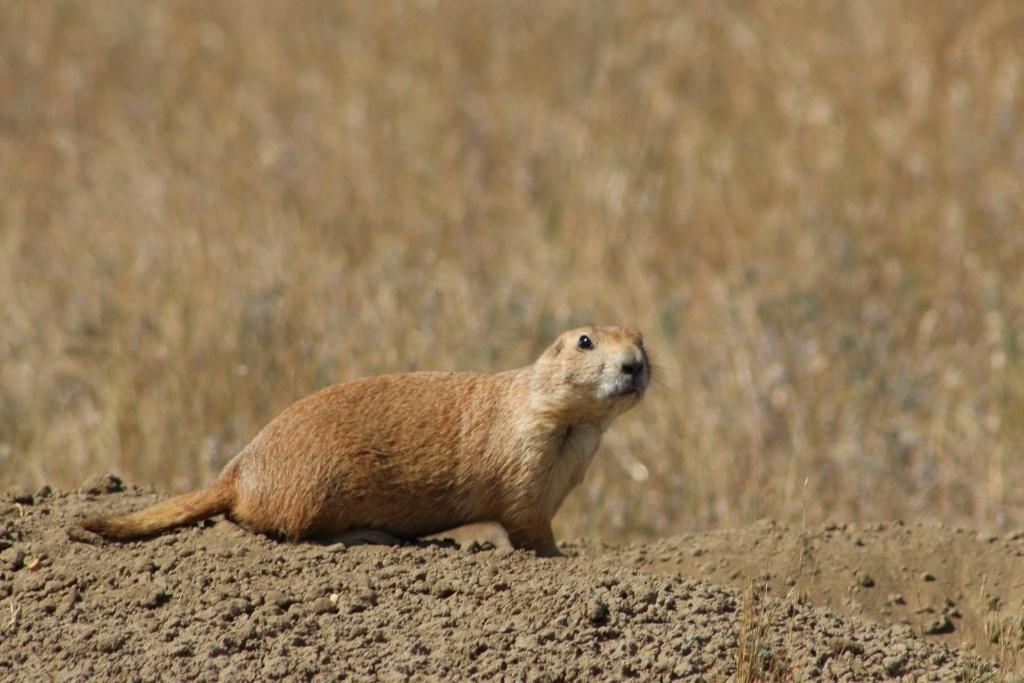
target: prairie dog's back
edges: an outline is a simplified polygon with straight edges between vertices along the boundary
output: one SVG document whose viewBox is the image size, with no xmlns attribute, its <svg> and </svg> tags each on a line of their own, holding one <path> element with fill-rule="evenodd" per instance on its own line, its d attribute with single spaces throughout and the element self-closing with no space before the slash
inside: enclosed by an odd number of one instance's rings
<svg viewBox="0 0 1024 683">
<path fill-rule="evenodd" d="M 483 513 L 488 497 L 486 459 L 493 458 L 494 430 L 509 423 L 506 397 L 519 372 L 512 371 L 495 375 L 472 373 L 417 373 L 376 377 L 329 387 L 300 400 L 275 419 L 228 465 L 235 476 L 236 514 L 253 527 L 281 532 L 288 536 L 327 535 L 355 527 L 381 528 L 400 536 L 418 536 L 450 528 L 452 519 L 471 521 Z M 284 508 L 290 529 L 272 529 Z M 263 510 L 270 518 L 261 521 Z"/>
</svg>

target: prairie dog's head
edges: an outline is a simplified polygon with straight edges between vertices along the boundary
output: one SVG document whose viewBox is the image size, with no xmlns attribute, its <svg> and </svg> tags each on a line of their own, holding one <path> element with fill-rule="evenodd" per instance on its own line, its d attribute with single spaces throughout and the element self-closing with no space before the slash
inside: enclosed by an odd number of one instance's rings
<svg viewBox="0 0 1024 683">
<path fill-rule="evenodd" d="M 641 399 L 650 383 L 651 369 L 641 333 L 635 329 L 622 327 L 581 327 L 564 333 L 542 354 L 535 364 L 540 374 L 552 383 L 553 399 L 569 413 L 577 414 L 581 420 L 596 419 L 611 419 L 635 406 Z"/>
</svg>

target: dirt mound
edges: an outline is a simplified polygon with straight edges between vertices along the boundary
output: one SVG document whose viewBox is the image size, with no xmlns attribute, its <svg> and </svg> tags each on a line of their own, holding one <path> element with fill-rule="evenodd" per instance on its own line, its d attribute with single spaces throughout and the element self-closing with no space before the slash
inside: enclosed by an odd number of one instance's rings
<svg viewBox="0 0 1024 683">
<path fill-rule="evenodd" d="M 141 542 L 107 545 L 71 528 L 74 520 L 93 512 L 135 509 L 159 499 L 107 476 L 71 493 L 14 491 L 0 498 L 0 639 L 0 680 L 302 680 L 444 678 L 578 680 L 586 677 L 701 680 L 744 679 L 888 679 L 923 673 L 935 681 L 974 677 L 993 665 L 944 642 L 915 637 L 908 625 L 889 628 L 812 605 L 814 587 L 828 584 L 830 544 L 855 534 L 864 541 L 862 557 L 887 548 L 874 540 L 920 532 L 890 525 L 877 532 L 838 527 L 811 535 L 768 525 L 751 529 L 750 547 L 773 546 L 779 559 L 802 547 L 806 570 L 789 589 L 802 592 L 802 600 L 782 600 L 689 577 L 698 574 L 742 584 L 752 562 L 741 566 L 742 538 L 703 533 L 650 545 L 617 548 L 591 543 L 565 547 L 575 558 L 547 560 L 525 553 L 432 542 L 397 548 L 367 547 L 344 549 L 314 544 L 282 544 L 219 520 Z M 848 565 L 875 572 L 876 592 L 890 577 L 844 547 Z M 1004 545 L 975 540 L 979 557 Z M 769 582 L 784 575 L 767 562 Z M 860 597 L 865 615 L 876 602 Z"/>
<path fill-rule="evenodd" d="M 726 585 L 753 586 L 777 596 L 804 601 L 883 624 L 908 626 L 914 634 L 954 645 L 972 647 L 993 656 L 1008 647 L 1020 644 L 1021 628 L 1024 623 L 1024 530 L 998 537 L 960 528 L 909 525 L 902 522 L 862 524 L 828 524 L 815 528 L 792 528 L 765 522 L 746 529 L 683 535 L 651 544 L 622 549 L 617 559 L 627 565 L 703 578 Z"/>
</svg>

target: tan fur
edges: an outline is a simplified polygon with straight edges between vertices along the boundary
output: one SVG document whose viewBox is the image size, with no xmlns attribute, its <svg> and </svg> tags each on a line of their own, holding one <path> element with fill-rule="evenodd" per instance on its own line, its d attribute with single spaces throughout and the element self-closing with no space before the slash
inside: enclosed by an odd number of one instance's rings
<svg viewBox="0 0 1024 683">
<path fill-rule="evenodd" d="M 514 547 L 559 556 L 550 523 L 568 492 L 581 481 L 604 432 L 614 418 L 639 403 L 650 381 L 650 367 L 640 333 L 629 328 L 587 327 L 565 332 L 532 366 L 495 374 L 426 372 L 375 377 L 332 386 L 301 399 L 272 421 L 232 460 L 209 490 L 186 494 L 133 514 L 85 520 L 81 527 L 118 540 L 144 536 L 223 513 L 252 530 L 282 535 L 289 539 L 338 537 L 355 529 L 377 529 L 401 538 L 417 538 L 473 522 L 492 521 L 504 526 Z M 580 348 L 584 334 L 592 341 L 592 349 Z"/>
</svg>

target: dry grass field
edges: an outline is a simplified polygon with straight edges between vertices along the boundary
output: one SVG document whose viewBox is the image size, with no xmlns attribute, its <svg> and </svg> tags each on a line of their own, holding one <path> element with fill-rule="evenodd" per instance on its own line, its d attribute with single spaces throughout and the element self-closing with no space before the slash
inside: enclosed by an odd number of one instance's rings
<svg viewBox="0 0 1024 683">
<path fill-rule="evenodd" d="M 643 405 L 614 425 L 585 481 L 557 518 L 557 536 L 624 540 L 744 524 L 765 516 L 788 522 L 895 519 L 961 524 L 995 532 L 1024 527 L 1024 8 L 1020 2 L 435 2 L 130 2 L 126 0 L 4 1 L 0 1 L 0 484 L 76 486 L 91 473 L 107 470 L 167 492 L 203 485 L 271 418 L 295 399 L 325 385 L 370 374 L 421 369 L 505 369 L 526 364 L 562 329 L 583 322 L 634 324 L 644 329 L 661 378 Z"/>
</svg>

